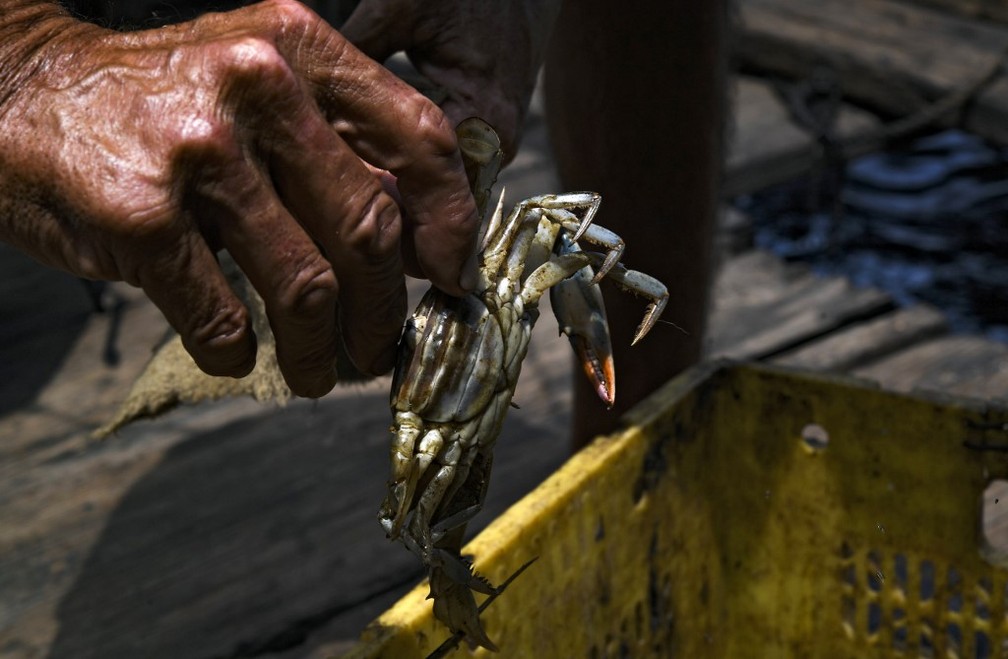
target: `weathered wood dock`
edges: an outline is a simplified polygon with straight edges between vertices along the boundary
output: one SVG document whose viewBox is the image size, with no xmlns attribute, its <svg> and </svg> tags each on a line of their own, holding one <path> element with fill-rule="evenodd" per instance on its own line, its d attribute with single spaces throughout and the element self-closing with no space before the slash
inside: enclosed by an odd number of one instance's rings
<svg viewBox="0 0 1008 659">
<path fill-rule="evenodd" d="M 0 591 L 0 657 L 322 657 L 340 653 L 365 624 L 420 578 L 412 555 L 385 540 L 374 518 L 387 471 L 387 380 L 336 391 L 323 399 L 276 409 L 240 399 L 178 411 L 160 420 L 141 423 L 100 444 L 87 435 L 109 416 L 167 328 L 157 311 L 135 291 L 118 285 L 105 292 L 106 313 L 95 313 L 80 281 L 38 266 L 0 245 Z M 900 2 L 823 0 L 743 0 L 732 150 L 725 185 L 726 195 L 754 190 L 804 172 L 822 156 L 816 137 L 796 125 L 766 77 L 805 78 L 813 61 L 834 64 L 850 103 L 841 108 L 837 131 L 846 142 L 872 141 L 887 120 L 923 110 L 968 84 L 995 64 L 1008 43 L 1008 28 Z M 722 259 L 711 318 L 710 353 L 867 377 L 889 388 L 1000 398 L 1008 388 L 1008 346 L 977 337 L 951 334 L 940 312 L 926 307 L 900 308 L 882 291 L 857 288 L 841 278 L 821 278 L 750 247 L 745 219 L 727 210 L 719 240 Z M 515 400 L 522 407 L 509 416 L 497 453 L 485 522 L 540 482 L 566 458 L 570 400 L 568 349 L 547 314 L 539 324 Z M 504 177 L 512 199 L 557 189 L 540 110 L 532 114 L 524 148 Z M 959 105 L 961 121 L 990 138 L 1008 143 L 1008 76 L 1001 74 L 972 102 Z M 670 326 L 653 340 L 676 340 Z"/>
</svg>

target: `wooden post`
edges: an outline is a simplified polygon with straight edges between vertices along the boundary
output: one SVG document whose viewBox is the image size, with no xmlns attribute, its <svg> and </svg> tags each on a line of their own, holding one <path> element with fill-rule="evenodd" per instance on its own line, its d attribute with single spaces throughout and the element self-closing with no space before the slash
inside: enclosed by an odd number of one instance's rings
<svg viewBox="0 0 1008 659">
<path fill-rule="evenodd" d="M 616 426 L 620 414 L 701 356 L 712 271 L 712 245 L 723 149 L 723 130 L 726 105 L 726 47 L 728 12 L 725 0 L 616 3 L 606 0 L 581 0 L 564 4 L 547 57 L 545 85 L 547 115 L 563 188 L 597 190 L 604 197 L 597 221 L 621 234 L 627 242 L 625 264 L 661 279 L 670 289 L 670 302 L 664 318 L 678 326 L 662 323 L 634 349 L 628 345 L 644 310 L 641 301 L 616 290 L 606 290 L 617 372 L 617 402 L 613 411 L 604 411 L 592 390 L 577 377 L 572 437 L 575 448 Z"/>
</svg>

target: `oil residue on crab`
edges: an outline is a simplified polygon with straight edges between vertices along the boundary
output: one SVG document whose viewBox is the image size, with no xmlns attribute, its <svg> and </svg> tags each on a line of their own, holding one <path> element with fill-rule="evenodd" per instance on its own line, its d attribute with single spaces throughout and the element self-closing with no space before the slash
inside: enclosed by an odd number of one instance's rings
<svg viewBox="0 0 1008 659">
<path fill-rule="evenodd" d="M 435 616 L 470 643 L 496 649 L 481 626 L 474 591 L 495 597 L 502 591 L 475 573 L 460 552 L 466 524 L 482 509 L 492 465 L 493 449 L 514 392 L 542 295 L 549 290 L 554 313 L 584 364 L 584 370 L 605 404 L 612 405 L 615 389 L 611 352 L 599 282 L 603 277 L 649 300 L 634 343 L 650 331 L 669 297 L 663 284 L 645 274 L 627 269 L 619 263 L 624 241 L 610 231 L 592 224 L 601 200 L 595 192 L 578 192 L 559 195 L 543 195 L 520 202 L 505 218 L 502 197 L 486 223 L 481 239 L 479 283 L 474 293 L 457 299 L 432 288 L 422 300 L 405 327 L 391 393 L 393 416 L 390 483 L 378 517 L 389 538 L 398 539 L 427 566 Z M 474 194 L 483 214 L 501 158 L 499 139 L 486 123 L 472 118 L 459 126 L 459 141 Z M 579 240 L 601 247 L 604 253 L 581 251 Z"/>
</svg>

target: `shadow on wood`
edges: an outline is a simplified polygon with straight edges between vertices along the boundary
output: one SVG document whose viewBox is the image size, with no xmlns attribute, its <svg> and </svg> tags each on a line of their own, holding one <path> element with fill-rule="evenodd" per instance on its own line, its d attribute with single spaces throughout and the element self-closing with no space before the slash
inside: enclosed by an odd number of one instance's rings
<svg viewBox="0 0 1008 659">
<path fill-rule="evenodd" d="M 38 393 L 58 371 L 64 360 L 94 309 L 84 288 L 77 278 L 42 265 L 8 245 L 0 245 L 0 360 L 0 417 L 32 402 Z"/>
<path fill-rule="evenodd" d="M 280 652 L 298 646 L 323 627 L 328 638 L 353 638 L 372 617 L 420 579 L 419 562 L 399 545 L 388 542 L 377 523 L 376 511 L 386 483 L 388 436 L 375 430 L 388 424 L 388 404 L 385 395 L 370 394 L 293 406 L 241 420 L 187 440 L 167 451 L 159 465 L 138 481 L 122 499 L 58 608 L 58 632 L 49 657 L 245 657 Z M 502 454 L 486 510 L 476 520 L 481 527 L 552 472 L 564 458 L 564 441 L 543 441 L 556 430 L 527 425 L 516 410 L 498 447 Z M 544 447 L 553 444 L 555 455 L 542 459 Z M 378 598 L 379 607 L 360 606 Z M 521 458 L 530 449 L 534 458 Z"/>
</svg>

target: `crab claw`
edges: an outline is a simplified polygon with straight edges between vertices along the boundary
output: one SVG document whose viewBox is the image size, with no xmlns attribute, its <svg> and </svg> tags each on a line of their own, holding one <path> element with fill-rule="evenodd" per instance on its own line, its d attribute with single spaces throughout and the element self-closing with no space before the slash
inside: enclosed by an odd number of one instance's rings
<svg viewBox="0 0 1008 659">
<path fill-rule="evenodd" d="M 594 275 L 590 267 L 585 267 L 550 289 L 551 304 L 562 333 L 567 335 L 585 374 L 601 400 L 610 408 L 615 402 L 615 378 L 611 344 L 602 295 L 598 285 L 593 282 Z"/>
</svg>

